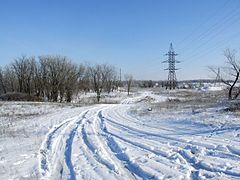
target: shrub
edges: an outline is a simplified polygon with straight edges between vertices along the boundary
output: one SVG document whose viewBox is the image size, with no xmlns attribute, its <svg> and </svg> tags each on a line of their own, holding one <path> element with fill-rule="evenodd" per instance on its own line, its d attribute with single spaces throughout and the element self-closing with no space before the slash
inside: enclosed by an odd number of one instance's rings
<svg viewBox="0 0 240 180">
<path fill-rule="evenodd" d="M 34 96 L 32 95 L 27 94 L 23 93 L 7 93 L 0 96 L 0 98 L 1 101 L 43 101 L 43 98 Z"/>
</svg>

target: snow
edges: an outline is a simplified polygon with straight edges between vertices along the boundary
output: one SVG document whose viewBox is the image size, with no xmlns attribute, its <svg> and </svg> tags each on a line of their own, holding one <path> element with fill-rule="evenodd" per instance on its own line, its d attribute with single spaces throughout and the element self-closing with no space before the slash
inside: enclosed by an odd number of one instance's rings
<svg viewBox="0 0 240 180">
<path fill-rule="evenodd" d="M 227 88 L 227 85 L 223 83 L 217 83 L 213 84 L 209 83 L 205 83 L 202 85 L 204 86 L 199 89 L 202 91 L 221 91 Z"/>
<path fill-rule="evenodd" d="M 141 94 L 133 98 L 127 98 L 121 101 L 121 104 L 129 104 L 146 103 L 150 102 L 153 103 L 165 102 L 164 101 L 175 99 L 172 97 L 165 96 L 153 94 L 152 92 L 148 91 L 143 91 L 145 92 L 141 92 Z"/>
<path fill-rule="evenodd" d="M 99 104 L 81 107 L 79 105 L 43 103 L 9 102 L 0 103 L 0 178 L 5 179 L 211 179 L 240 179 L 240 168 L 239 164 L 240 156 L 240 119 L 236 113 L 221 111 L 224 107 L 220 105 L 201 107 L 194 110 L 187 105 L 180 108 L 162 108 L 163 104 L 170 103 L 174 105 L 185 99 L 166 93 L 161 94 L 150 91 L 143 91 L 132 95 L 127 98 L 126 94 L 109 95 L 107 99 L 113 97 L 120 104 Z M 93 96 L 87 94 L 88 98 Z"/>
</svg>

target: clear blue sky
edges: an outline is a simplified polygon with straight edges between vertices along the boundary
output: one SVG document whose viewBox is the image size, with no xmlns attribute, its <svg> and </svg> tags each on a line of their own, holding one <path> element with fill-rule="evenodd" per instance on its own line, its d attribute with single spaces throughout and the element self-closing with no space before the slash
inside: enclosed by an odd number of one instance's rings
<svg viewBox="0 0 240 180">
<path fill-rule="evenodd" d="M 97 63 L 108 63 L 122 69 L 123 73 L 130 73 L 134 75 L 135 79 L 153 79 L 155 80 L 167 78 L 167 72 L 163 70 L 168 65 L 160 63 L 167 58 L 164 55 L 168 50 L 170 42 L 172 42 L 175 50 L 179 55 L 177 59 L 183 62 L 178 66 L 182 69 L 177 72 L 178 79 L 186 79 L 207 78 L 211 77 L 210 73 L 206 67 L 210 65 L 223 65 L 225 60 L 223 56 L 223 50 L 228 47 L 240 50 L 240 0 L 234 0 L 124 0 L 19 0 L 2 0 L 0 7 L 0 65 L 5 65 L 10 63 L 15 58 L 22 55 L 35 56 L 50 54 L 58 54 L 67 56 L 77 63 L 91 62 L 92 64 Z"/>
</svg>

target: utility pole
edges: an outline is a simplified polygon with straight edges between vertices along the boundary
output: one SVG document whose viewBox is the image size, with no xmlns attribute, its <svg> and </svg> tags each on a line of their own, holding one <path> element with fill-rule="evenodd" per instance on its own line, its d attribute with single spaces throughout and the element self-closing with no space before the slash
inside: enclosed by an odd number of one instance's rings
<svg viewBox="0 0 240 180">
<path fill-rule="evenodd" d="M 122 74 L 121 68 L 120 67 L 119 76 L 118 88 L 122 87 L 122 76 L 121 78 Z"/>
<path fill-rule="evenodd" d="M 168 60 L 162 62 L 164 63 L 168 63 L 168 68 L 163 70 L 167 70 L 169 71 L 168 78 L 168 79 L 165 85 L 167 90 L 169 87 L 170 91 L 171 89 L 175 89 L 177 85 L 177 80 L 175 71 L 179 69 L 177 69 L 175 68 L 175 64 L 178 63 L 180 63 L 180 61 L 175 60 L 175 56 L 179 55 L 175 53 L 173 47 L 172 43 L 171 42 L 170 47 L 168 53 L 164 55 L 168 56 Z"/>
<path fill-rule="evenodd" d="M 120 77 L 119 75 L 120 79 L 120 84 L 121 82 L 121 67 L 120 70 Z"/>
</svg>

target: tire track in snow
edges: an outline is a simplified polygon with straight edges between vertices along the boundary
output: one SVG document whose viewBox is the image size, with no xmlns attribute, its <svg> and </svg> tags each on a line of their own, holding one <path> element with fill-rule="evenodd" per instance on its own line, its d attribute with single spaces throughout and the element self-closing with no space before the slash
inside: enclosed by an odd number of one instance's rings
<svg viewBox="0 0 240 180">
<path fill-rule="evenodd" d="M 210 165 L 205 164 L 207 163 L 199 162 L 197 164 L 197 159 L 195 158 L 190 158 L 184 153 L 185 151 L 181 150 L 183 151 L 177 152 L 178 153 L 185 159 L 189 166 L 191 166 L 195 169 L 193 170 L 191 170 L 190 174 L 193 180 L 194 179 L 198 179 L 199 174 L 199 170 L 204 170 L 210 172 L 214 172 L 223 173 L 227 175 L 238 177 L 240 177 L 240 173 L 235 172 L 228 170 L 222 170 L 218 168 L 210 167 Z M 135 128 L 129 127 L 113 121 L 109 119 L 106 121 L 116 125 L 117 125 L 123 128 L 123 130 L 130 132 L 135 135 L 137 135 L 141 137 L 143 134 L 145 138 L 146 133 L 147 134 L 147 137 L 152 136 L 159 137 L 165 139 L 166 139 L 165 137 L 161 135 L 160 136 L 156 134 L 151 133 L 147 133 L 146 132 L 139 130 Z M 137 147 L 139 147 L 149 151 L 157 155 L 162 155 L 164 158 L 164 154 L 159 154 L 158 152 L 154 151 L 149 148 L 147 148 L 142 144 L 128 140 L 115 134 L 108 132 L 110 135 L 122 140 L 122 141 L 127 142 Z M 229 151 L 233 153 L 234 154 L 239 155 L 237 150 L 234 151 L 234 149 L 230 147 L 228 147 Z M 167 137 L 167 139 L 176 141 L 179 142 L 179 139 Z M 180 141 L 182 143 L 188 144 L 188 142 L 186 142 L 183 140 Z M 235 156 L 231 155 L 231 157 L 232 156 L 236 158 Z M 227 153 L 226 155 L 230 156 Z M 217 150 L 215 149 L 214 149 L 215 151 Z M 165 156 L 166 158 L 168 157 L 166 156 Z"/>
<path fill-rule="evenodd" d="M 58 125 L 53 127 L 47 135 L 44 141 L 41 146 L 39 154 L 40 167 L 40 171 L 42 176 L 46 176 L 48 174 L 49 170 L 49 157 L 48 157 L 50 152 L 49 152 L 51 148 L 53 141 L 54 135 L 56 135 L 58 131 L 59 131 L 66 125 L 71 121 L 74 120 L 74 117 L 63 122 Z"/>
<path fill-rule="evenodd" d="M 238 156 L 240 156 L 240 149 L 234 148 L 236 147 L 230 146 L 228 145 L 227 147 L 230 152 Z"/>
<path fill-rule="evenodd" d="M 131 134 L 134 134 L 140 137 L 154 137 L 161 138 L 166 140 L 170 140 L 180 142 L 186 143 L 187 142 L 181 139 L 168 136 L 160 134 L 153 133 L 145 131 L 135 128 L 122 124 L 111 119 L 110 118 L 111 116 L 108 117 L 105 117 L 106 121 L 114 125 L 119 128 L 119 127 L 123 129 L 123 131 L 128 131 L 133 133 Z M 110 112 L 114 114 L 115 116 L 116 114 L 116 119 L 127 120 L 128 120 L 128 118 L 133 118 L 131 117 L 127 117 L 127 118 L 119 115 L 119 114 L 114 110 Z"/>
<path fill-rule="evenodd" d="M 147 139 L 148 139 L 148 141 L 152 140 L 156 142 L 157 143 L 161 143 L 160 145 L 166 146 L 164 145 L 168 144 L 167 147 L 171 150 L 175 152 L 177 151 L 175 150 L 181 146 L 183 148 L 190 145 L 191 143 L 191 146 L 198 146 L 202 147 L 206 149 L 205 152 L 207 155 L 212 156 L 218 157 L 227 158 L 235 160 L 240 160 L 239 153 L 240 155 L 240 151 L 235 149 L 235 150 L 229 146 L 227 146 L 228 149 L 231 153 L 219 150 L 218 151 L 214 145 L 210 145 L 203 143 L 185 141 L 185 140 L 178 141 L 177 139 L 169 138 L 168 139 L 178 143 L 176 144 L 172 143 L 172 145 L 170 145 L 165 141 L 164 142 L 154 139 L 151 138 L 151 136 L 147 136 L 144 134 L 138 131 L 137 132 L 132 129 L 136 129 L 135 128 L 131 128 L 124 125 L 119 125 L 125 127 L 120 127 L 115 124 L 119 124 L 120 123 L 109 123 L 109 119 L 104 118 L 106 119 L 109 126 L 112 126 L 118 129 L 121 128 L 123 132 L 124 131 L 127 132 L 132 135 L 136 135 L 136 137 L 143 137 Z M 134 146 L 142 148 L 157 155 L 162 155 L 160 156 L 166 157 L 168 156 L 166 152 L 162 151 L 153 150 L 146 145 L 142 143 L 138 143 L 137 141 L 133 141 L 126 138 L 122 136 L 119 136 L 115 133 L 108 132 L 111 134 L 111 135 L 123 141 L 133 145 Z M 157 137 L 157 134 L 154 134 L 153 137 Z M 163 136 L 159 137 L 164 140 Z"/>
<path fill-rule="evenodd" d="M 111 132 L 109 132 L 106 128 L 106 126 L 104 122 L 103 128 L 102 128 L 105 133 L 110 135 L 120 140 L 137 148 L 143 149 L 144 151 L 154 153 L 156 155 L 161 156 L 167 158 L 170 156 L 169 154 L 164 151 L 156 150 L 152 148 L 151 147 L 151 146 L 140 143 L 136 141 L 130 140 L 128 139 Z M 106 118 L 102 116 L 103 120 L 104 119 Z"/>
<path fill-rule="evenodd" d="M 85 116 L 88 112 L 89 111 L 84 111 L 80 116 L 69 119 L 63 122 L 51 129 L 49 133 L 47 135 L 44 142 L 42 144 L 40 151 L 40 170 L 42 178 L 43 179 L 49 179 L 52 175 L 52 171 L 59 171 L 59 167 L 60 169 L 60 173 L 62 176 L 64 171 L 69 171 L 70 175 L 70 179 L 75 179 L 74 172 L 71 161 L 71 151 L 72 141 L 76 131 L 81 122 L 85 117 Z M 68 134 L 68 138 L 65 140 L 66 144 L 64 148 L 64 139 Z M 61 155 L 59 158 L 59 154 L 60 156 L 64 150 L 64 158 L 63 160 Z M 64 164 L 62 163 L 65 163 L 68 170 L 64 169 Z M 75 125 L 76 126 L 75 128 L 71 127 Z M 70 128 L 70 132 L 66 132 L 69 130 Z M 52 166 L 57 165 L 54 167 Z"/>
<path fill-rule="evenodd" d="M 235 161 L 239 159 L 239 150 L 236 149 L 229 146 L 227 146 L 227 148 L 232 154 L 229 153 L 222 150 L 219 150 L 215 145 L 207 144 L 200 142 L 200 143 L 192 141 L 185 141 L 187 140 L 167 136 L 155 133 L 151 133 L 141 130 L 137 128 L 126 125 L 115 121 L 121 118 L 130 122 L 131 122 L 132 119 L 129 121 L 128 117 L 124 116 L 124 117 L 116 112 L 116 110 L 113 114 L 111 111 L 107 113 L 107 117 L 104 117 L 104 118 L 108 124 L 113 126 L 117 129 L 122 129 L 123 132 L 127 132 L 137 137 L 144 137 L 148 139 L 152 139 L 151 137 L 154 137 L 160 138 L 165 141 L 174 141 L 178 143 L 176 145 L 172 144 L 177 148 L 178 148 L 182 149 L 178 151 L 173 151 L 176 153 L 185 160 L 187 168 L 188 166 L 190 170 L 190 177 L 193 179 L 198 179 L 199 177 L 199 170 L 204 170 L 211 173 L 222 173 L 226 175 L 236 177 L 240 177 L 240 173 L 229 169 L 223 169 L 217 166 L 215 167 L 208 164 L 203 161 L 199 161 L 197 157 L 197 156 L 194 155 L 191 159 L 185 154 L 186 150 L 184 150 L 184 147 L 191 144 L 193 147 L 194 145 L 198 146 L 200 145 L 201 147 L 206 148 L 205 153 L 209 155 L 211 155 L 211 153 L 207 151 L 212 150 L 216 153 L 216 157 L 221 159 L 225 157 L 226 158 L 230 158 Z M 157 152 L 145 147 L 146 146 L 140 143 L 134 142 L 125 138 L 114 133 L 108 132 L 111 136 L 117 138 L 121 140 L 137 147 L 139 147 L 149 151 L 155 154 L 159 154 Z M 109 118 L 113 118 L 115 120 L 113 120 Z"/>
<path fill-rule="evenodd" d="M 76 145 L 77 147 L 78 152 L 76 152 L 78 156 L 77 155 L 77 159 L 75 159 L 74 166 L 78 169 L 77 174 L 76 176 L 81 179 L 93 179 L 90 177 L 97 177 L 97 179 L 100 179 L 102 172 L 102 167 L 101 163 L 99 166 L 99 163 L 93 156 L 91 152 L 85 143 L 83 139 L 82 130 L 82 126 L 77 129 L 77 136 L 75 136 L 79 144 Z M 84 125 L 86 120 L 86 119 L 84 119 L 83 122 Z"/>
<path fill-rule="evenodd" d="M 98 122 L 99 119 L 98 114 L 99 111 L 103 110 L 103 108 L 98 111 L 96 111 L 92 117 L 88 119 L 86 123 L 83 125 L 82 130 L 83 141 L 92 153 L 94 158 L 100 163 L 107 167 L 109 169 L 113 171 L 117 174 L 124 179 L 133 179 L 134 176 L 130 173 L 128 171 L 118 158 L 117 159 L 111 150 L 107 145 L 106 147 L 106 138 L 101 135 L 103 134 L 99 132 L 100 130 L 100 126 Z M 86 128 L 86 125 L 88 125 L 88 128 Z M 90 137 L 87 136 L 89 135 Z"/>
<path fill-rule="evenodd" d="M 98 114 L 98 116 L 101 122 L 101 129 L 105 134 L 107 142 L 107 144 L 112 151 L 118 159 L 124 163 L 126 168 L 132 173 L 144 179 L 155 179 L 154 175 L 151 174 L 145 171 L 140 167 L 136 164 L 131 161 L 128 156 L 128 155 L 123 152 L 123 151 L 114 139 L 110 136 L 108 136 L 113 134 L 109 133 L 104 125 L 104 119 L 102 115 L 102 111 L 101 110 Z"/>
<path fill-rule="evenodd" d="M 91 129 L 91 132 L 95 132 L 93 134 L 94 137 L 98 138 L 99 134 L 94 131 L 93 123 L 94 119 L 91 118 L 93 117 L 97 118 L 97 112 L 90 110 L 86 111 L 80 115 L 80 118 L 74 118 L 67 120 L 51 129 L 42 145 L 40 152 L 48 152 L 46 153 L 41 153 L 40 172 L 41 170 L 42 179 L 48 179 L 56 175 L 55 179 L 77 179 L 74 170 L 74 166 L 71 159 L 72 155 L 73 144 L 73 140 L 80 126 L 81 126 L 80 132 L 82 136 L 82 139 L 88 150 L 92 153 L 92 157 L 99 163 L 105 166 L 108 170 L 113 170 L 117 175 L 120 168 L 121 176 L 127 178 L 126 174 L 128 174 L 124 168 L 119 166 L 119 163 L 115 162 L 108 158 L 106 160 L 106 157 L 113 157 L 113 155 L 107 154 L 103 159 L 102 155 L 98 151 L 99 140 L 95 141 L 96 140 L 89 139 L 87 130 Z M 88 112 L 94 113 L 89 117 L 85 117 Z M 85 128 L 89 125 L 89 128 Z M 88 152 L 84 154 L 89 154 Z M 97 142 L 97 144 L 93 144 Z M 91 159 L 91 157 L 88 158 Z"/>
<path fill-rule="evenodd" d="M 116 172 L 117 172 L 114 165 L 110 163 L 110 162 L 103 158 L 102 158 L 97 149 L 91 142 L 88 138 L 87 135 L 87 133 L 85 129 L 85 126 L 82 127 L 82 132 L 83 140 L 86 145 L 88 148 L 92 153 L 95 159 L 100 163 L 107 167 L 108 169 L 113 170 Z"/>
<path fill-rule="evenodd" d="M 101 105 L 84 112 L 79 116 L 65 121 L 51 129 L 47 135 L 40 151 L 40 170 L 43 178 L 48 179 L 56 175 L 55 179 L 72 179 L 97 177 L 101 177 L 115 179 L 156 179 L 161 173 L 155 168 L 151 170 L 152 166 L 148 167 L 143 161 L 135 161 L 131 160 L 131 152 L 130 154 L 122 148 L 122 143 L 127 146 L 132 148 L 136 153 L 135 157 L 141 157 L 142 152 L 149 152 L 158 157 L 150 162 L 156 165 L 160 164 L 162 160 L 173 167 L 182 172 L 187 170 L 187 174 L 185 178 L 197 179 L 201 178 L 201 171 L 213 173 L 221 173 L 233 177 L 239 178 L 240 174 L 236 171 L 201 161 L 199 157 L 195 154 L 190 153 L 192 146 L 199 145 L 205 148 L 204 153 L 208 152 L 208 150 L 213 150 L 217 153 L 216 157 L 221 159 L 225 157 L 228 158 L 233 157 L 235 161 L 239 158 L 239 150 L 233 147 L 226 146 L 227 151 L 219 150 L 213 145 L 201 142 L 188 141 L 181 138 L 168 136 L 158 133 L 154 127 L 154 132 L 147 132 L 152 129 L 148 127 L 143 129 L 139 129 L 144 125 L 135 123 L 137 127 L 133 127 L 132 118 L 125 114 L 120 115 L 118 109 L 112 108 L 112 105 Z M 76 154 L 76 147 L 84 155 L 77 155 L 78 159 L 74 158 Z M 172 153 L 165 152 L 161 149 L 170 149 Z M 224 157 L 219 155 L 220 152 L 227 153 Z M 165 147 L 158 149 L 154 147 L 163 145 Z M 136 139 L 144 137 L 143 141 Z M 89 172 L 95 175 L 89 177 Z M 175 161 L 177 157 L 180 162 Z M 186 149 L 188 144 L 190 149 Z M 120 133 L 125 132 L 123 136 Z M 78 172 L 79 168 L 82 171 Z M 153 149 L 151 146 L 153 143 Z"/>
<path fill-rule="evenodd" d="M 224 170 L 216 167 L 214 167 L 208 164 L 203 162 L 204 161 L 198 161 L 195 156 L 192 156 L 184 150 L 180 150 L 179 153 L 194 169 L 199 170 L 204 170 L 210 172 L 218 173 L 222 173 L 228 175 L 236 177 L 240 177 L 240 172 L 236 172 L 228 170 L 229 169 Z"/>
<path fill-rule="evenodd" d="M 76 178 L 73 165 L 72 164 L 71 158 L 72 156 L 72 149 L 73 139 L 80 124 L 82 120 L 86 118 L 86 114 L 89 112 L 87 110 L 82 116 L 82 117 L 76 124 L 78 125 L 70 132 L 69 137 L 66 141 L 66 148 L 65 153 L 64 153 L 67 166 L 70 172 L 70 178 L 71 180 L 75 180 Z"/>
<path fill-rule="evenodd" d="M 124 131 L 126 131 L 130 133 L 130 134 L 137 135 L 139 137 L 145 137 L 150 139 L 150 137 L 154 137 L 159 138 L 166 140 L 170 140 L 183 143 L 186 143 L 186 141 L 181 139 L 175 138 L 169 136 L 165 136 L 160 134 L 151 133 L 137 129 L 137 128 L 130 127 L 116 122 L 108 118 L 104 118 L 106 119 L 108 123 L 110 123 L 114 126 L 118 128 L 120 128 Z"/>
<path fill-rule="evenodd" d="M 134 147 L 139 150 L 143 151 L 147 153 L 152 153 L 158 157 L 161 158 L 165 158 L 164 162 L 165 161 L 169 162 L 167 163 L 172 163 L 172 161 L 177 162 L 177 166 L 178 164 L 180 167 L 185 169 L 185 170 L 189 169 L 190 166 L 187 161 L 184 161 L 186 164 L 179 163 L 183 160 L 182 159 L 180 155 L 178 156 L 176 151 L 174 147 L 170 148 L 172 152 L 170 154 L 167 152 L 161 150 L 157 150 L 146 145 L 139 143 L 136 141 L 132 141 L 130 140 L 115 134 L 110 132 L 105 128 L 104 129 L 105 133 L 107 133 L 108 138 L 113 139 L 113 137 L 125 143 L 130 145 L 130 146 Z M 159 160 L 155 162 L 159 162 L 158 163 L 162 161 L 162 159 Z M 177 159 L 179 159 L 180 162 L 178 163 Z M 122 152 L 120 151 L 119 151 L 120 153 Z"/>
<path fill-rule="evenodd" d="M 213 156 L 214 156 L 214 154 L 210 153 L 208 153 L 209 149 L 210 151 L 212 150 L 215 152 L 215 156 L 219 156 L 236 160 L 240 160 L 238 154 L 236 154 L 240 152 L 232 150 L 231 152 L 231 148 L 228 148 L 231 153 L 226 152 L 216 149 L 216 147 L 214 145 L 210 144 L 202 143 L 204 142 L 187 141 L 183 139 L 173 137 L 165 135 L 153 133 L 151 133 L 134 128 L 120 123 L 105 117 L 106 121 L 107 122 L 118 129 L 122 129 L 124 132 L 128 132 L 130 134 L 135 135 L 138 137 L 142 137 L 146 138 L 150 140 L 154 140 L 155 142 L 156 138 L 152 139 L 152 137 L 160 138 L 165 141 L 159 141 L 158 139 L 158 142 L 166 144 L 166 142 L 173 141 L 177 143 L 175 146 L 173 142 L 172 145 L 172 146 L 179 147 L 180 145 L 183 147 L 190 144 L 193 145 L 202 147 L 206 148 L 208 155 Z M 114 114 L 118 116 L 116 117 L 120 117 L 118 113 L 119 112 L 114 111 Z M 128 119 L 127 117 L 124 117 L 124 119 Z M 117 135 L 116 134 L 112 134 L 112 135 L 116 135 L 117 138 Z M 130 119 L 133 117 L 129 117 Z M 121 138 L 123 137 L 118 137 Z"/>
<path fill-rule="evenodd" d="M 179 164 L 180 166 L 188 171 L 190 170 L 188 169 L 193 169 L 191 165 L 183 158 L 181 158 L 181 155 L 176 155 L 178 152 L 177 153 L 178 146 L 174 146 L 172 147 L 168 146 L 173 153 L 171 155 L 165 152 L 152 149 L 146 145 L 139 143 L 135 141 L 134 142 L 130 140 L 118 135 L 114 133 L 109 132 L 106 127 L 105 125 L 102 129 L 111 136 L 108 137 L 110 138 L 114 141 L 113 137 L 119 139 L 124 142 L 141 149 L 144 151 L 147 151 L 152 153 L 158 156 L 160 156 L 166 159 L 166 160 L 173 161 L 172 156 L 175 154 L 176 158 L 180 160 L 184 159 L 185 164 Z M 102 122 L 104 122 L 104 118 L 108 124 L 109 123 L 114 126 L 118 129 L 122 129 L 123 132 L 127 132 L 138 137 L 144 137 L 148 139 L 148 140 L 152 140 L 151 135 L 153 137 L 155 137 L 160 138 L 164 140 L 171 140 L 180 143 L 186 144 L 188 143 L 184 140 L 176 138 L 174 138 L 158 134 L 146 132 L 138 129 L 121 124 L 112 120 L 108 117 L 103 117 L 102 112 L 99 116 L 101 117 Z M 198 175 L 199 174 L 195 172 L 193 173 L 189 172 L 190 176 L 195 176 L 195 180 Z M 154 178 L 154 176 L 149 174 L 144 176 L 146 177 L 144 179 Z M 162 145 L 164 145 L 168 144 L 165 142 L 164 143 L 161 141 L 157 141 L 159 144 L 159 142 L 164 144 Z M 155 141 L 156 141 L 156 139 L 152 139 Z M 140 175 L 141 178 L 141 172 L 139 175 Z M 126 117 L 123 119 L 127 119 Z"/>
</svg>

